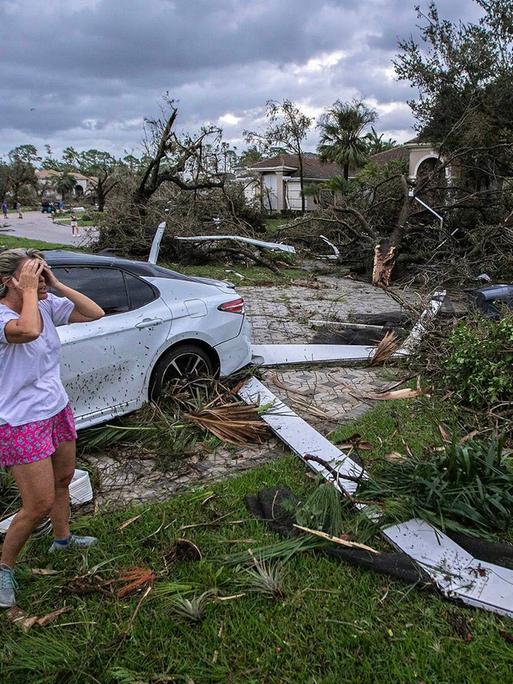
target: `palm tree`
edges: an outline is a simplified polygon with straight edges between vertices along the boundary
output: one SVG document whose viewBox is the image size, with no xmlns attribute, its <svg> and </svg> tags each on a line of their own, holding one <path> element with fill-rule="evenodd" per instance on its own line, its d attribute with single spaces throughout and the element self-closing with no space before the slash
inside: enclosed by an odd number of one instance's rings
<svg viewBox="0 0 513 684">
<path fill-rule="evenodd" d="M 370 131 L 367 135 L 368 154 L 371 155 L 388 150 L 393 148 L 397 145 L 397 141 L 390 138 L 388 140 L 384 140 L 384 133 L 378 134 L 372 125 Z"/>
<path fill-rule="evenodd" d="M 318 127 L 322 130 L 318 150 L 321 160 L 327 162 L 335 162 L 343 168 L 344 179 L 348 180 L 350 166 L 360 166 L 368 156 L 368 135 L 363 132 L 366 126 L 373 123 L 376 119 L 376 112 L 366 106 L 363 102 L 355 100 L 349 103 L 345 103 L 337 100 L 328 111 L 320 117 Z"/>
<path fill-rule="evenodd" d="M 75 177 L 67 171 L 65 171 L 60 174 L 52 178 L 52 184 L 55 190 L 61 195 L 64 201 L 68 195 L 72 194 L 74 189 L 77 184 Z"/>
</svg>

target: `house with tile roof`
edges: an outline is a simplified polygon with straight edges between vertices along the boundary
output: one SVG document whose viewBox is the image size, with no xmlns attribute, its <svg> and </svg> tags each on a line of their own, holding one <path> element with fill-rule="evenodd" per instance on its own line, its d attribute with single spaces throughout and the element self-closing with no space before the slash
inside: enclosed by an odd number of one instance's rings
<svg viewBox="0 0 513 684">
<path fill-rule="evenodd" d="M 444 162 L 443 156 L 441 155 L 437 146 L 430 142 L 420 142 L 416 138 L 405 143 L 371 156 L 370 160 L 379 165 L 383 165 L 391 161 L 398 160 L 402 160 L 406 162 L 408 166 L 408 176 L 410 181 L 413 182 L 419 177 L 434 170 L 437 165 Z M 448 164 L 444 169 L 444 173 L 447 180 L 450 184 L 451 179 L 458 175 L 458 171 L 454 164 Z"/>
<path fill-rule="evenodd" d="M 237 171 L 237 179 L 244 184 L 246 199 L 250 202 L 258 203 L 265 212 L 272 213 L 279 213 L 283 211 L 301 211 L 301 198 L 298 155 L 280 154 L 273 157 L 261 160 Z M 403 144 L 371 156 L 370 160 L 379 165 L 383 165 L 394 160 L 404 160 L 408 165 L 409 181 L 413 181 L 420 175 L 432 171 L 441 160 L 436 145 L 412 140 Z M 342 169 L 335 163 L 326 163 L 321 161 L 319 155 L 306 152 L 303 156 L 304 185 L 313 185 L 325 182 L 336 176 L 342 176 Z M 318 208 L 314 196 L 306 196 L 305 209 L 309 211 Z M 444 171 L 448 182 L 456 172 L 449 165 Z M 358 170 L 354 168 L 350 170 L 350 178 L 356 176 Z"/>
<path fill-rule="evenodd" d="M 248 201 L 253 202 L 258 202 L 263 209 L 270 213 L 278 213 L 285 210 L 301 211 L 301 197 L 298 155 L 290 154 L 280 154 L 270 158 L 261 160 L 243 169 L 239 169 L 238 179 L 245 183 L 245 194 Z M 324 182 L 335 176 L 341 175 L 341 169 L 336 163 L 322 163 L 318 155 L 306 152 L 303 156 L 303 170 L 304 184 L 309 185 Z M 306 197 L 305 210 L 312 210 L 316 208 L 313 197 Z"/>
<path fill-rule="evenodd" d="M 61 200 L 61 195 L 55 189 L 52 182 L 54 178 L 60 175 L 58 171 L 51 169 L 35 169 L 39 190 L 42 198 L 53 200 Z M 70 172 L 76 181 L 76 185 L 73 191 L 73 197 L 81 197 L 92 192 L 95 186 L 95 178 L 88 177 L 78 172 Z"/>
</svg>

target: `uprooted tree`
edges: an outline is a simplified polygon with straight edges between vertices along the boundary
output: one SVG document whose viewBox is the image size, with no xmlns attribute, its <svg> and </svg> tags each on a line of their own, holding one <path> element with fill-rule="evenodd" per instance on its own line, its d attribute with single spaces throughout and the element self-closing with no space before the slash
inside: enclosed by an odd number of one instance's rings
<svg viewBox="0 0 513 684">
<path fill-rule="evenodd" d="M 461 261 L 468 257 L 486 260 L 490 246 L 502 260 L 505 252 L 511 255 L 513 212 L 513 120 L 510 114 L 513 107 L 513 22 L 509 0 L 474 0 L 483 13 L 478 23 L 454 23 L 441 19 L 435 3 L 430 3 L 425 14 L 419 9 L 420 42 L 410 39 L 402 42 L 395 66 L 399 78 L 410 81 L 419 91 L 418 99 L 410 103 L 416 122 L 419 143 L 429 143 L 438 155 L 414 180 L 409 177 L 407 168 L 388 164 L 377 170 L 372 160 L 354 180 L 340 181 L 338 190 L 327 194 L 317 215 L 305 220 L 311 223 L 306 231 L 310 237 L 331 230 L 331 240 L 346 253 L 352 249 L 368 261 L 373 258 L 373 283 L 386 288 L 398 259 L 423 262 L 437 258 Z M 289 236 L 305 234 L 305 226 L 301 219 L 288 227 Z M 444 229 L 422 203 L 426 204 L 444 219 Z"/>
<path fill-rule="evenodd" d="M 162 117 L 145 121 L 144 155 L 133 167 L 133 171 L 124 175 L 114 195 L 109 201 L 100 228 L 99 248 L 114 247 L 132 255 L 142 256 L 148 253 L 152 235 L 158 223 L 165 219 L 167 226 L 160 253 L 172 260 L 208 262 L 208 258 L 240 257 L 276 269 L 265 257 L 253 250 L 231 244 L 205 243 L 200 246 L 176 240 L 177 237 L 214 233 L 218 226 L 213 220 L 217 216 L 223 233 L 252 236 L 262 229 L 263 221 L 259 211 L 246 204 L 243 184 L 230 180 L 236 154 L 222 138 L 222 130 L 215 126 L 204 126 L 198 133 L 180 133 L 176 130 L 178 108 L 173 100 L 166 99 Z"/>
<path fill-rule="evenodd" d="M 453 23 L 440 17 L 436 4 L 430 2 L 426 15 L 417 7 L 418 17 L 422 21 L 420 46 L 412 39 L 400 42 L 401 52 L 394 63 L 399 79 L 407 80 L 419 90 L 419 98 L 409 103 L 415 116 L 420 140 L 438 144 L 439 162 L 428 178 L 419 179 L 408 200 L 404 181 L 404 201 L 395 227 L 388 242 L 383 240 L 376 252 L 375 275 L 378 282 L 386 282 L 387 263 L 394 262 L 405 230 L 409 223 L 416 196 L 420 198 L 431 189 L 444 190 L 435 209 L 449 218 L 455 217 L 459 224 L 455 226 L 461 238 L 476 220 L 483 225 L 504 222 L 510 211 L 510 183 L 513 176 L 513 121 L 510 114 L 513 103 L 513 23 L 510 0 L 474 0 L 483 12 L 478 23 Z M 451 176 L 449 183 L 440 182 L 442 170 L 445 174 L 450 168 Z"/>
</svg>

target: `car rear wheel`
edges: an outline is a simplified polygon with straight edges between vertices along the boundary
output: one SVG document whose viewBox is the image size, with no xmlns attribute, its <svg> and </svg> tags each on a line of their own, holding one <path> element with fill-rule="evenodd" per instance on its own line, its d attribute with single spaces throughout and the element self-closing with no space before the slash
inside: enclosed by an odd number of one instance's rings
<svg viewBox="0 0 513 684">
<path fill-rule="evenodd" d="M 213 378 L 217 370 L 209 354 L 199 345 L 189 344 L 183 344 L 175 347 L 166 353 L 157 363 L 153 375 L 150 391 L 150 399 L 155 402 L 165 392 L 171 392 L 175 389 L 183 388 L 192 381 L 204 378 Z"/>
</svg>

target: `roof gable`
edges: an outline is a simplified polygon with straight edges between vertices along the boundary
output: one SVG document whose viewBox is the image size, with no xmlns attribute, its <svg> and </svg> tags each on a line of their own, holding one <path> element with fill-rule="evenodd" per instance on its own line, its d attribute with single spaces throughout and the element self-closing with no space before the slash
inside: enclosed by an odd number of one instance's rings
<svg viewBox="0 0 513 684">
<path fill-rule="evenodd" d="M 246 167 L 246 171 L 254 171 L 263 173 L 266 171 L 281 170 L 285 172 L 285 175 L 299 177 L 299 156 L 291 154 L 281 154 L 274 157 L 261 160 Z M 303 175 L 305 179 L 315 179 L 320 180 L 342 175 L 342 170 L 340 166 L 331 162 L 322 162 L 318 154 L 306 153 L 303 156 Z"/>
</svg>

